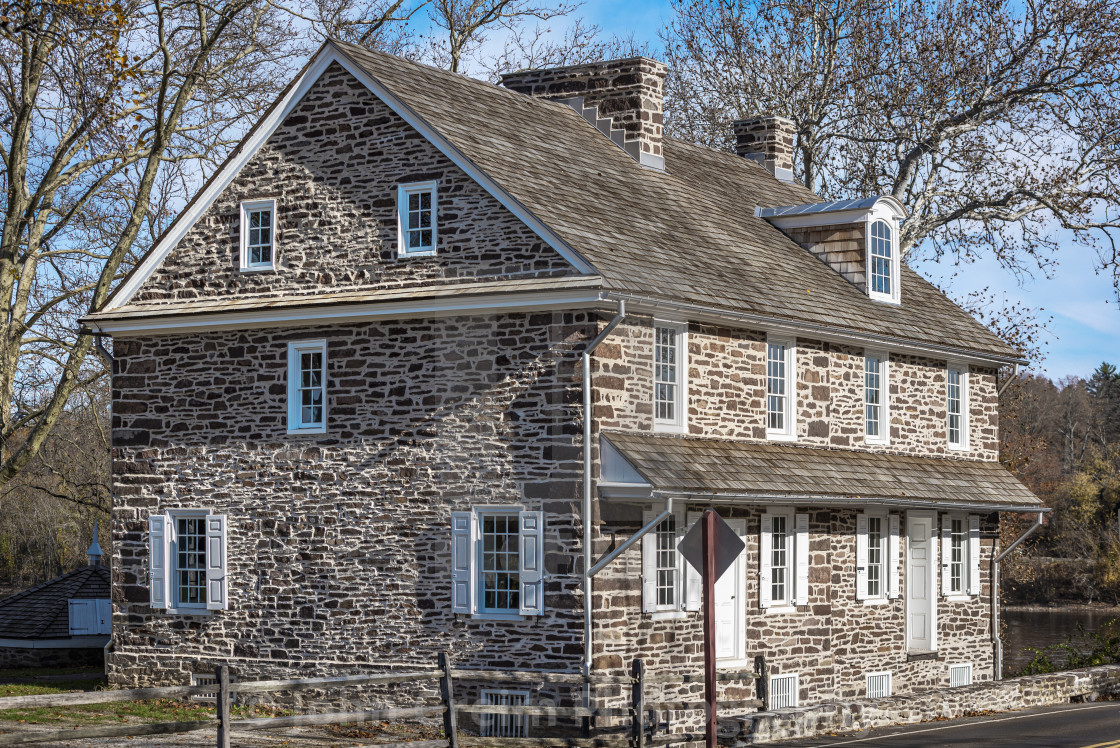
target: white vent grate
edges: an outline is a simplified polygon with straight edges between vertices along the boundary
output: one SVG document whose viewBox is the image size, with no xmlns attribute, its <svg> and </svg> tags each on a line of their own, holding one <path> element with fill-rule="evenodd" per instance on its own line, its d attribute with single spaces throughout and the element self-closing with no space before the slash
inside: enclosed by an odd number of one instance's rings
<svg viewBox="0 0 1120 748">
<path fill-rule="evenodd" d="M 950 675 L 950 687 L 955 687 L 968 686 L 972 684 L 972 664 L 960 664 L 958 665 L 951 665 L 949 669 Z"/>
<path fill-rule="evenodd" d="M 769 709 L 773 710 L 797 707 L 798 698 L 798 674 L 784 674 L 782 675 L 771 675 L 769 683 Z"/>
<path fill-rule="evenodd" d="M 201 686 L 216 685 L 217 682 L 214 673 L 206 674 L 192 673 L 191 678 L 191 686 Z M 216 702 L 216 694 L 196 694 L 191 697 L 193 701 L 208 702 Z"/>
<path fill-rule="evenodd" d="M 490 715 L 482 714 L 480 718 L 480 733 L 482 737 L 509 738 L 528 738 L 528 717 L 513 715 Z M 483 689 L 481 693 L 482 706 L 528 706 L 529 691 Z"/>
<path fill-rule="evenodd" d="M 892 681 L 890 672 L 868 673 L 866 679 L 867 698 L 884 698 L 892 695 Z"/>
</svg>

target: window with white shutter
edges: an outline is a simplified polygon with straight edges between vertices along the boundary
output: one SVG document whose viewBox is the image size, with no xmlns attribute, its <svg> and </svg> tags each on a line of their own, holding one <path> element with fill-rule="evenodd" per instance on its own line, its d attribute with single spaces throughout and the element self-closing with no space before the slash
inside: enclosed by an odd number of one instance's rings
<svg viewBox="0 0 1120 748">
<path fill-rule="evenodd" d="M 226 519 L 224 515 L 209 514 L 204 510 L 177 510 L 167 514 L 149 516 L 149 587 L 151 608 L 183 613 L 228 609 L 228 565 Z"/>
<path fill-rule="evenodd" d="M 689 591 L 687 581 L 690 575 L 686 572 L 689 566 L 676 548 L 687 530 L 683 512 L 675 512 L 642 538 L 642 571 L 643 611 L 650 613 L 677 612 L 692 608 L 688 606 Z M 645 511 L 643 515 L 643 524 L 648 524 L 660 513 L 655 511 Z"/>
<path fill-rule="evenodd" d="M 773 510 L 762 515 L 761 522 L 760 545 L 759 602 L 761 608 L 768 608 L 808 604 L 809 531 L 809 514 L 794 514 L 791 510 Z"/>
<path fill-rule="evenodd" d="M 544 609 L 544 513 L 539 511 L 521 511 L 519 507 L 480 507 L 471 511 L 453 512 L 451 520 L 451 558 L 452 612 L 482 617 L 505 618 L 542 614 Z"/>
<path fill-rule="evenodd" d="M 882 512 L 864 512 L 857 515 L 856 542 L 856 600 L 875 601 L 887 600 L 890 588 L 890 564 L 898 561 L 893 558 L 891 542 L 891 526 L 887 514 Z M 895 530 L 895 547 L 897 547 L 897 524 Z"/>
</svg>

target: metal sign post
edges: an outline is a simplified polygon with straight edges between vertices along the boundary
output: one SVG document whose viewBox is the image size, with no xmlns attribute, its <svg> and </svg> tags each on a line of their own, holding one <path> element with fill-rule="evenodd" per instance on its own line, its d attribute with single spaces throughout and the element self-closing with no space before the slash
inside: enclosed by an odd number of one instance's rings
<svg viewBox="0 0 1120 748">
<path fill-rule="evenodd" d="M 717 690 L 716 667 L 715 604 L 715 582 L 734 562 L 745 546 L 736 532 L 711 508 L 707 508 L 697 523 L 686 534 L 677 548 L 689 563 L 700 572 L 702 581 L 704 676 L 706 707 L 705 722 L 706 748 L 716 748 L 717 732 Z"/>
</svg>

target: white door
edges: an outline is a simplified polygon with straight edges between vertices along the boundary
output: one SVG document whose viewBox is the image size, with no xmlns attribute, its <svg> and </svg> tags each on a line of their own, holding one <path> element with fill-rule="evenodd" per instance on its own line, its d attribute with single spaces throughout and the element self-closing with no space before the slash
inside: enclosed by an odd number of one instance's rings
<svg viewBox="0 0 1120 748">
<path fill-rule="evenodd" d="M 746 659 L 746 574 L 744 549 L 732 565 L 717 581 L 715 588 L 715 616 L 716 654 L 718 665 L 742 665 Z M 746 519 L 727 519 L 728 525 L 743 539 L 746 533 Z"/>
<path fill-rule="evenodd" d="M 936 619 L 936 596 L 934 572 L 936 568 L 936 544 L 934 538 L 935 515 L 907 513 L 907 555 L 906 589 L 907 645 L 909 649 L 931 651 L 935 649 Z"/>
</svg>

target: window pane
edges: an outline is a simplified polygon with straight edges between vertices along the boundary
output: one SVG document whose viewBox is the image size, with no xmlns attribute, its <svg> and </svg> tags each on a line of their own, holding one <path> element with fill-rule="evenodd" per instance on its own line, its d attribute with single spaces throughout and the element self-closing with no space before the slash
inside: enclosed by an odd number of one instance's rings
<svg viewBox="0 0 1120 748">
<path fill-rule="evenodd" d="M 675 607 L 677 602 L 678 575 L 676 542 L 676 517 L 670 516 L 660 523 L 656 530 L 657 603 L 658 606 Z"/>
<path fill-rule="evenodd" d="M 272 261 L 272 211 L 268 209 L 256 209 L 247 211 L 248 222 L 247 243 L 247 258 L 249 266 L 260 265 L 270 265 Z"/>
<path fill-rule="evenodd" d="M 298 427 L 313 427 L 323 425 L 323 406 L 325 398 L 325 385 L 323 377 L 324 357 L 322 351 L 302 351 L 299 355 L 299 371 L 298 402 L 300 406 Z"/>
<path fill-rule="evenodd" d="M 679 355 L 678 331 L 674 328 L 658 326 L 655 330 L 654 353 L 654 375 L 655 415 L 658 420 L 676 421 L 678 416 L 677 412 Z"/>
<path fill-rule="evenodd" d="M 961 444 L 961 395 L 960 370 L 949 369 L 947 373 L 948 386 L 947 391 L 948 439 L 951 444 Z"/>
<path fill-rule="evenodd" d="M 767 425 L 768 429 L 783 431 L 786 427 L 787 394 L 786 389 L 786 362 L 788 346 L 770 343 L 767 347 Z"/>
<path fill-rule="evenodd" d="M 964 523 L 962 519 L 955 518 L 950 520 L 950 546 L 951 550 L 950 567 L 950 591 L 956 593 L 963 591 L 964 547 Z"/>
<path fill-rule="evenodd" d="M 891 274 L 892 244 L 891 230 L 885 221 L 876 221 L 871 228 L 871 286 L 873 292 L 890 295 L 893 291 L 891 286 L 892 280 Z"/>
<path fill-rule="evenodd" d="M 867 356 L 865 360 L 865 427 L 867 436 L 878 437 L 881 433 L 882 398 L 881 385 L 881 362 L 877 357 Z"/>
<path fill-rule="evenodd" d="M 868 544 L 867 597 L 879 597 L 882 591 L 883 565 L 883 544 L 882 521 L 881 517 L 868 517 Z"/>
<path fill-rule="evenodd" d="M 175 577 L 177 589 L 177 600 L 179 604 L 192 605 L 203 605 L 207 602 L 206 589 L 205 519 L 201 517 L 192 518 L 181 517 L 176 519 L 176 558 Z"/>
<path fill-rule="evenodd" d="M 520 595 L 519 520 L 517 515 L 501 515 L 483 514 L 481 525 L 482 556 L 481 561 L 482 608 L 493 611 L 514 612 L 520 610 Z"/>
<path fill-rule="evenodd" d="M 779 515 L 772 516 L 771 581 L 772 586 L 771 595 L 772 601 L 777 603 L 788 602 L 789 576 L 789 540 L 787 524 L 787 517 Z"/>
</svg>

